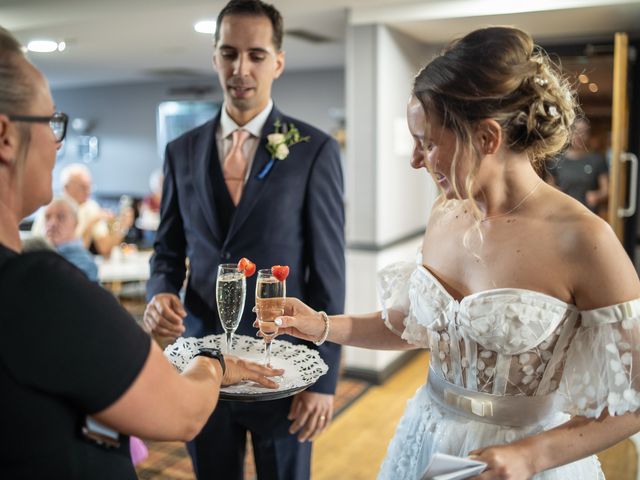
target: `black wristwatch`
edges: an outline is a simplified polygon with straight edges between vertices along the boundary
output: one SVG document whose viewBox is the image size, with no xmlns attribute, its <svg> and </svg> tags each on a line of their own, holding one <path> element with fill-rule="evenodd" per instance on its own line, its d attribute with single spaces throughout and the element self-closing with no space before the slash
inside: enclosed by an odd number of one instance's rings
<svg viewBox="0 0 640 480">
<path fill-rule="evenodd" d="M 221 366 L 223 377 L 226 370 L 225 360 L 224 362 L 224 356 L 219 349 L 214 348 L 200 347 L 198 353 L 194 356 L 203 356 L 218 360 Z"/>
</svg>

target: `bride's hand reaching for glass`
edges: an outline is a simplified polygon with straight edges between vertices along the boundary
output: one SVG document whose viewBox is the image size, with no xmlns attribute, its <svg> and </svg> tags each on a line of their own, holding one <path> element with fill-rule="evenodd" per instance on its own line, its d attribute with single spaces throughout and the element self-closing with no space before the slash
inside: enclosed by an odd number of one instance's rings
<svg viewBox="0 0 640 480">
<path fill-rule="evenodd" d="M 278 335 L 290 335 L 308 341 L 317 341 L 322 337 L 325 327 L 325 323 L 320 313 L 314 310 L 296 298 L 286 297 L 284 307 L 284 315 L 280 316 L 275 319 L 275 323 L 278 327 Z"/>
</svg>

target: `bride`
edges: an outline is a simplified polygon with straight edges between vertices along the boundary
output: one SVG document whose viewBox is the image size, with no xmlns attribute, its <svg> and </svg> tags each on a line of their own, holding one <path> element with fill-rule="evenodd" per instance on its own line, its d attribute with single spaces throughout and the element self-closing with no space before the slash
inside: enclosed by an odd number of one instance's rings
<svg viewBox="0 0 640 480">
<path fill-rule="evenodd" d="M 595 454 L 639 430 L 640 382 L 637 378 L 640 344 L 640 283 L 633 266 L 609 226 L 576 201 L 543 182 L 536 172 L 542 161 L 564 147 L 575 116 L 574 93 L 528 34 L 513 28 L 494 27 L 475 31 L 450 46 L 416 75 L 407 121 L 415 141 L 412 167 L 427 169 L 442 191 L 432 211 L 418 262 L 393 264 L 380 272 L 381 313 L 330 316 L 314 311 L 296 299 L 288 299 L 284 317 L 278 319 L 283 333 L 318 342 L 323 340 L 376 349 L 430 348 L 431 360 L 427 382 L 409 402 L 379 473 L 379 479 L 419 479 L 434 452 L 476 457 L 489 465 L 478 479 L 587 479 L 604 478 Z"/>
</svg>

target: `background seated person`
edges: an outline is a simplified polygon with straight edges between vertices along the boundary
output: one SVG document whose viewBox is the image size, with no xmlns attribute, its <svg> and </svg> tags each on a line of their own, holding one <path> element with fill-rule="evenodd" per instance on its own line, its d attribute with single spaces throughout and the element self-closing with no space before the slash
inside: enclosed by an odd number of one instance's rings
<svg viewBox="0 0 640 480">
<path fill-rule="evenodd" d="M 69 165 L 62 170 L 60 176 L 60 181 L 63 192 L 78 204 L 78 224 L 75 231 L 85 247 L 98 254 L 108 257 L 113 247 L 118 245 L 122 242 L 133 222 L 133 212 L 131 208 L 123 209 L 115 219 L 112 213 L 104 209 L 94 200 L 90 198 L 92 187 L 92 180 L 90 170 L 83 164 L 74 163 Z M 34 235 L 44 236 L 44 217 L 40 214 L 36 219 L 32 228 Z"/>
<path fill-rule="evenodd" d="M 150 193 L 143 199 L 143 203 L 141 208 L 141 212 L 145 212 L 154 213 L 159 215 L 161 203 L 164 177 L 161 169 L 156 169 L 150 174 L 149 183 Z"/>
<path fill-rule="evenodd" d="M 78 206 L 73 200 L 66 196 L 61 196 L 54 199 L 44 210 L 45 226 L 45 234 L 48 241 L 55 247 L 56 251 L 68 261 L 84 272 L 91 281 L 98 281 L 98 270 L 93 257 L 84 246 L 81 240 L 76 234 L 76 230 L 78 222 L 77 215 Z"/>
<path fill-rule="evenodd" d="M 159 226 L 160 218 L 160 207 L 164 177 L 161 169 L 156 169 L 150 174 L 149 183 L 150 193 L 143 198 L 138 204 L 139 215 L 136 220 L 135 224 L 138 229 L 149 232 L 155 232 Z"/>
</svg>

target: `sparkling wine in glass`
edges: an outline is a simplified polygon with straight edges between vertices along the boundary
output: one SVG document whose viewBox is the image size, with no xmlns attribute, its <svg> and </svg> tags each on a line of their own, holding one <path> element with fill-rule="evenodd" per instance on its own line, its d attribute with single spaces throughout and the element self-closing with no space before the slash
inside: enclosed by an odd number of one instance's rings
<svg viewBox="0 0 640 480">
<path fill-rule="evenodd" d="M 244 307 L 246 295 L 246 281 L 243 272 L 239 272 L 236 264 L 219 264 L 216 285 L 216 296 L 218 313 L 224 330 L 226 335 L 226 353 L 229 354 L 232 348 L 233 335 L 237 328 L 241 319 Z"/>
<path fill-rule="evenodd" d="M 265 345 L 264 365 L 270 366 L 271 362 L 271 349 L 272 341 L 278 332 L 278 328 L 275 322 L 275 318 L 284 314 L 284 302 L 286 295 L 286 283 L 277 279 L 270 270 L 259 270 L 256 286 L 256 311 L 260 332 L 264 335 Z"/>
</svg>

